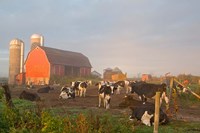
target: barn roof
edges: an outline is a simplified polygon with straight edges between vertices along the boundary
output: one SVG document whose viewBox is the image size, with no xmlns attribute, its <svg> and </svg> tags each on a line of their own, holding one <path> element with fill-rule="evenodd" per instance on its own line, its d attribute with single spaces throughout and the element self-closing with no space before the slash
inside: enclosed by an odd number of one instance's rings
<svg viewBox="0 0 200 133">
<path fill-rule="evenodd" d="M 84 55 L 80 53 L 76 52 L 62 50 L 48 47 L 40 46 L 39 47 L 44 50 L 50 63 L 52 64 L 56 64 L 72 66 L 83 67 L 92 67 L 88 58 Z"/>
</svg>

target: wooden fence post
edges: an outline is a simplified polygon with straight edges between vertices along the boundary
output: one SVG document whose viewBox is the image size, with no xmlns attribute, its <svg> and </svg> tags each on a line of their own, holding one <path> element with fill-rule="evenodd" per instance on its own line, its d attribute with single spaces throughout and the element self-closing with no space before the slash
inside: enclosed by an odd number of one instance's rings
<svg viewBox="0 0 200 133">
<path fill-rule="evenodd" d="M 154 133 L 158 133 L 159 120 L 160 108 L 160 92 L 156 92 L 155 106 L 155 110 L 154 119 Z"/>
<path fill-rule="evenodd" d="M 14 106 L 14 104 L 13 104 L 10 92 L 9 87 L 8 85 L 3 85 L 2 87 L 4 90 L 5 97 L 6 99 L 6 104 L 9 108 L 13 108 Z"/>
</svg>

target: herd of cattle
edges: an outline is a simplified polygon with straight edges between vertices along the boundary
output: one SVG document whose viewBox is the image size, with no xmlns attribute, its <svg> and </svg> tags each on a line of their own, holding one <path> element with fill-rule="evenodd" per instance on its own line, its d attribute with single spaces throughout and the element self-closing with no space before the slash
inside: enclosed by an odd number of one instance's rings
<svg viewBox="0 0 200 133">
<path fill-rule="evenodd" d="M 162 99 L 164 99 L 167 104 L 169 100 L 167 96 L 167 85 L 164 83 L 160 84 L 156 84 L 148 83 L 141 81 L 135 81 L 129 82 L 131 81 L 123 80 L 125 81 L 110 82 L 106 81 L 102 81 L 95 84 L 95 85 L 98 89 L 98 95 L 99 101 L 98 106 L 101 107 L 103 102 L 103 106 L 106 110 L 110 108 L 111 100 L 112 96 L 115 95 L 120 94 L 122 89 L 125 89 L 126 93 L 126 96 L 130 94 L 130 95 L 134 93 L 138 95 L 142 102 L 140 106 L 136 107 L 131 107 L 129 108 L 133 111 L 130 117 L 130 120 L 135 119 L 139 120 L 146 125 L 150 126 L 153 124 L 154 118 L 155 108 L 154 110 L 155 105 L 146 101 L 149 98 L 153 98 L 158 90 L 161 94 L 160 100 L 162 104 Z M 85 97 L 88 86 L 91 85 L 91 81 L 76 81 L 71 83 L 71 86 L 63 86 L 60 91 L 61 91 L 59 97 L 61 99 L 73 99 L 77 97 Z M 35 92 L 34 94 L 26 91 L 24 91 L 20 94 L 20 98 L 25 99 L 32 100 L 30 101 L 40 100 L 40 97 Z M 168 121 L 167 115 L 163 112 L 161 108 L 160 109 L 160 123 L 163 124 L 167 123 Z M 47 86 L 37 90 L 38 93 L 47 93 L 51 90 L 54 89 L 49 86 Z"/>
</svg>

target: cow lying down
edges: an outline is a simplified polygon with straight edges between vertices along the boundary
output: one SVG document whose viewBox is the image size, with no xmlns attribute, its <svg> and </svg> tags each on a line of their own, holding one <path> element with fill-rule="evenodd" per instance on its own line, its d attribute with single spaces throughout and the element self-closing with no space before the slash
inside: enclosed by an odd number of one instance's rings
<svg viewBox="0 0 200 133">
<path fill-rule="evenodd" d="M 40 88 L 36 91 L 39 93 L 49 93 L 50 90 L 54 90 L 55 89 L 49 86 L 45 86 Z"/>
<path fill-rule="evenodd" d="M 64 99 L 76 98 L 75 97 L 75 93 L 74 89 L 73 89 L 70 87 L 65 87 L 65 86 L 61 88 L 61 93 L 59 97 L 59 98 Z"/>
<path fill-rule="evenodd" d="M 22 91 L 22 92 L 19 97 L 21 99 L 23 99 L 31 101 L 37 101 L 41 100 L 39 96 L 38 97 L 37 93 L 33 93 L 25 91 Z"/>
<path fill-rule="evenodd" d="M 143 105 L 136 107 L 130 107 L 130 108 L 132 111 L 132 113 L 130 117 L 128 118 L 131 120 L 136 119 L 140 121 L 144 124 L 148 126 L 152 126 L 154 123 L 154 122 L 155 106 L 151 105 L 147 106 Z M 168 123 L 168 118 L 166 114 L 161 110 L 163 109 L 160 109 L 159 122 L 159 124 L 164 124 Z"/>
</svg>

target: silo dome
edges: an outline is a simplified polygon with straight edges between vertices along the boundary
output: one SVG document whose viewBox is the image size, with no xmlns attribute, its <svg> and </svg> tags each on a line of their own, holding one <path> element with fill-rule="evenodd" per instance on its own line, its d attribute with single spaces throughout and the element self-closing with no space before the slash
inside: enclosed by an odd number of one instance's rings
<svg viewBox="0 0 200 133">
<path fill-rule="evenodd" d="M 33 34 L 31 37 L 31 49 L 32 51 L 35 47 L 39 46 L 43 46 L 44 40 L 43 36 L 38 34 Z"/>
<path fill-rule="evenodd" d="M 42 36 L 38 34 L 34 34 L 30 37 L 33 38 L 40 38 Z"/>
<path fill-rule="evenodd" d="M 17 39 L 14 39 L 10 41 L 10 45 L 17 44 L 21 44 L 22 41 L 20 39 L 16 38 Z"/>
</svg>

